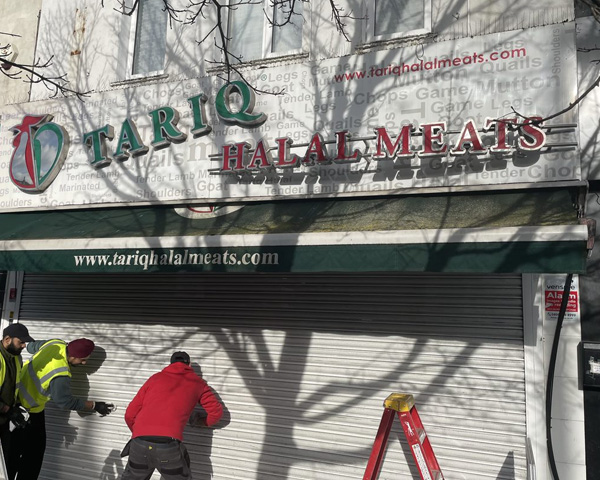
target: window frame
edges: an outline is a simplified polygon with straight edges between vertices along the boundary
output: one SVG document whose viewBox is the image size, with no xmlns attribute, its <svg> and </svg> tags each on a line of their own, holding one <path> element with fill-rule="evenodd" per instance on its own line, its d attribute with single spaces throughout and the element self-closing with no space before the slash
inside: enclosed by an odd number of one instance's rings
<svg viewBox="0 0 600 480">
<path fill-rule="evenodd" d="M 149 72 L 139 73 L 133 73 L 136 42 L 136 37 L 139 18 L 141 10 L 140 11 L 142 2 L 139 2 L 138 7 L 133 15 L 131 15 L 131 22 L 129 32 L 127 54 L 127 70 L 125 78 L 131 80 L 142 79 L 159 76 L 164 74 L 166 69 L 167 51 L 168 40 L 169 32 L 168 23 L 167 21 L 165 40 L 165 54 L 162 69 Z"/>
<path fill-rule="evenodd" d="M 399 39 L 424 35 L 432 33 L 432 0 L 421 0 L 423 4 L 423 18 L 424 16 L 423 28 L 406 31 L 380 35 L 375 35 L 375 0 L 368 0 L 366 3 L 366 23 L 364 43 L 369 43 Z"/>
<path fill-rule="evenodd" d="M 308 52 L 308 47 L 309 37 L 308 37 L 311 3 L 302 3 L 303 7 L 303 12 L 301 16 L 303 20 L 301 36 L 301 47 L 283 52 L 272 52 L 275 28 L 280 28 L 273 25 L 271 21 L 274 14 L 274 9 L 269 15 L 265 14 L 265 7 L 269 7 L 269 0 L 263 0 L 261 5 L 263 25 L 262 32 L 262 49 L 260 57 L 247 60 L 243 60 L 237 64 L 242 65 L 254 62 L 259 62 L 284 57 L 305 54 Z M 227 16 L 227 36 L 229 37 L 232 23 L 233 11 L 230 9 Z M 228 50 L 231 56 L 234 52 L 229 51 L 229 45 Z"/>
</svg>

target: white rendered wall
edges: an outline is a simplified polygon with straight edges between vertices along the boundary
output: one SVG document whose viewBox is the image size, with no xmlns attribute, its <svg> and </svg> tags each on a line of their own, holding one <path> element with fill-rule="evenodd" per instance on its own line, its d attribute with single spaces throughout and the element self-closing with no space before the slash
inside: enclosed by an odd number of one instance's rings
<svg viewBox="0 0 600 480">
<path fill-rule="evenodd" d="M 583 392 L 579 389 L 578 352 L 577 348 L 581 338 L 579 315 L 571 318 L 567 315 L 562 325 L 554 378 L 552 414 L 552 435 L 554 455 L 560 480 L 581 480 L 586 479 Z M 548 461 L 546 445 L 545 400 L 546 383 L 551 352 L 557 321 L 544 317 L 544 289 L 545 279 L 543 275 L 524 275 L 524 283 L 525 354 L 526 358 L 528 432 L 532 443 L 536 468 L 537 480 L 552 480 Z M 563 282 L 566 276 L 553 275 L 552 278 L 562 278 Z"/>
<path fill-rule="evenodd" d="M 56 74 L 67 73 L 72 85 L 81 91 L 94 90 L 98 91 L 126 87 L 130 69 L 128 62 L 132 47 L 131 36 L 134 19 L 116 12 L 117 0 L 106 0 L 103 8 L 97 0 L 37 0 L 42 6 L 37 47 L 39 56 L 54 56 L 54 66 L 49 70 Z M 432 21 L 433 35 L 427 37 L 428 42 L 437 42 L 464 37 L 528 28 L 573 20 L 574 16 L 573 3 L 567 0 L 517 0 L 509 3 L 473 0 L 469 2 L 432 0 Z M 284 61 L 318 61 L 324 58 L 335 58 L 354 53 L 369 39 L 364 30 L 367 20 L 364 0 L 341 0 L 336 2 L 342 14 L 350 16 L 341 18 L 348 40 L 338 32 L 332 18 L 329 0 L 316 0 L 309 3 L 305 11 L 306 32 L 305 43 L 308 56 Z M 167 32 L 167 55 L 164 74 L 168 75 L 168 81 L 199 77 L 214 73 L 215 65 L 208 62 L 219 59 L 219 53 L 214 46 L 215 33 L 210 33 L 216 14 L 214 8 L 205 9 L 206 18 L 199 17 L 195 24 L 188 25 L 173 21 Z M 33 85 L 33 99 L 47 98 L 52 94 L 42 85 Z M 35 23 L 24 22 L 29 39 L 34 38 Z M 370 45 L 372 49 L 393 49 L 399 42 L 382 45 Z M 172 0 L 173 5 L 186 4 L 185 0 Z M 31 2 L 27 2 L 27 12 L 31 11 Z M 208 35 L 204 43 L 198 43 Z"/>
<path fill-rule="evenodd" d="M 0 35 L 0 45 L 4 46 L 9 43 L 16 46 L 19 53 L 15 61 L 24 64 L 33 64 L 38 18 L 42 0 L 29 0 L 25 2 L 15 2 L 11 0 L 0 0 L 0 12 L 2 12 L 2 32 L 9 35 Z M 28 101 L 30 88 L 30 84 L 19 79 L 13 79 L 0 74 L 0 105 L 19 103 Z M 6 72 L 11 74 L 15 71 L 14 67 Z"/>
</svg>

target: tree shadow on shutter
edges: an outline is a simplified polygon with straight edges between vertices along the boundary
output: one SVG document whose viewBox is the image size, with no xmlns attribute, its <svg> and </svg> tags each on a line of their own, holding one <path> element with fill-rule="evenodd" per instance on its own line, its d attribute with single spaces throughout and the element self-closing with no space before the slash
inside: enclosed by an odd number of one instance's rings
<svg viewBox="0 0 600 480">
<path fill-rule="evenodd" d="M 120 451 L 116 449 L 112 449 L 105 461 L 104 467 L 102 469 L 100 476 L 100 480 L 115 480 L 121 477 L 124 470 L 123 461 L 120 456 Z"/>
<path fill-rule="evenodd" d="M 46 409 L 46 419 L 51 418 L 55 423 L 60 424 L 60 427 L 51 429 L 47 428 L 47 445 L 49 446 L 57 443 L 68 448 L 76 443 L 76 441 L 79 435 L 78 428 L 70 424 L 69 421 L 71 412 L 57 408 L 54 404 L 50 403 Z"/>
<path fill-rule="evenodd" d="M 67 448 L 75 444 L 79 434 L 79 428 L 74 426 L 69 423 L 71 416 L 76 413 L 79 417 L 87 417 L 96 414 L 93 412 L 84 412 L 80 411 L 74 412 L 57 408 L 53 402 L 49 402 L 47 410 L 47 418 L 52 418 L 54 422 L 61 426 L 57 428 L 47 428 L 48 434 L 48 446 L 53 443 L 64 444 Z M 106 358 L 106 352 L 102 347 L 96 346 L 87 364 L 72 367 L 71 390 L 72 394 L 84 400 L 88 400 L 90 387 L 88 376 L 96 372 L 100 367 Z"/>
<path fill-rule="evenodd" d="M 211 456 L 213 448 L 213 430 L 225 428 L 231 421 L 231 414 L 224 401 L 217 391 L 210 387 L 213 393 L 223 407 L 223 415 L 219 422 L 211 427 L 205 427 L 203 421 L 207 415 L 206 411 L 199 405 L 196 406 L 184 430 L 184 441 L 191 457 L 192 465 L 195 480 L 211 480 L 214 474 L 212 464 Z M 191 366 L 198 376 L 202 377 L 202 371 L 200 365 L 192 361 Z M 195 468 L 193 464 L 200 464 L 202 468 Z"/>
<path fill-rule="evenodd" d="M 95 348 L 86 364 L 72 367 L 72 378 L 71 385 L 73 395 L 77 396 L 85 400 L 94 400 L 89 397 L 90 384 L 89 377 L 98 371 L 106 359 L 107 355 L 105 349 L 96 344 Z M 96 414 L 93 412 L 86 412 L 78 411 L 77 414 L 82 417 L 85 417 Z M 110 399 L 95 399 L 110 402 Z"/>
</svg>

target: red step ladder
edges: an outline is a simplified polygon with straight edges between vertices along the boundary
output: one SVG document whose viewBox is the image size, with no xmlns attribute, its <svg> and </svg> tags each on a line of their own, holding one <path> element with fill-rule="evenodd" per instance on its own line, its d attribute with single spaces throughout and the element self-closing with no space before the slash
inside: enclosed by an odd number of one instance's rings
<svg viewBox="0 0 600 480">
<path fill-rule="evenodd" d="M 364 476 L 362 480 L 377 480 L 380 472 L 389 435 L 396 411 L 414 459 L 422 480 L 444 480 L 444 478 L 420 418 L 412 395 L 408 394 L 393 393 L 384 401 L 384 411 Z"/>
</svg>

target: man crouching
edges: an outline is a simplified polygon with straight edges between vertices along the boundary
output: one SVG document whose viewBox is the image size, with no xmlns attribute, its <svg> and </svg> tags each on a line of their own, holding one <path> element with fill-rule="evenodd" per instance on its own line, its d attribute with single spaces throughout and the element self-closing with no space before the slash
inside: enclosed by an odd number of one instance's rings
<svg viewBox="0 0 600 480">
<path fill-rule="evenodd" d="M 190 457 L 182 442 L 184 428 L 195 406 L 199 403 L 207 413 L 205 425 L 210 427 L 219 421 L 223 413 L 222 406 L 206 382 L 196 374 L 190 366 L 190 356 L 185 352 L 175 352 L 171 358 L 171 364 L 148 379 L 130 403 L 125 414 L 125 420 L 132 433 L 132 438 L 121 454 L 130 456 L 121 480 L 143 480 L 149 478 L 156 468 L 167 480 L 191 480 Z"/>
</svg>

